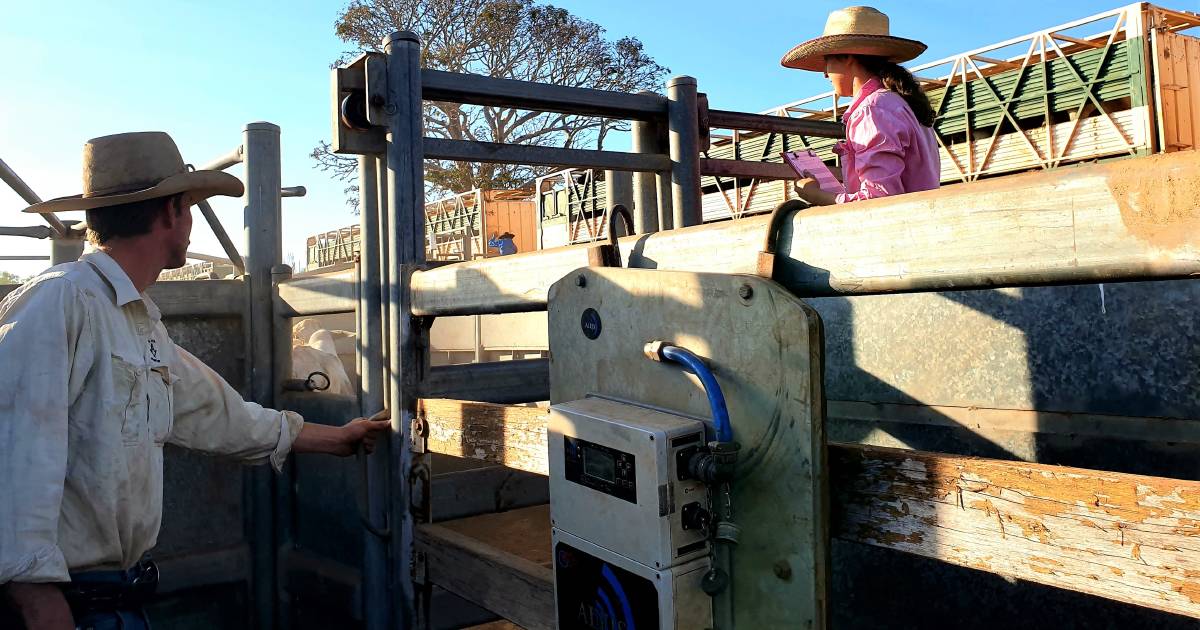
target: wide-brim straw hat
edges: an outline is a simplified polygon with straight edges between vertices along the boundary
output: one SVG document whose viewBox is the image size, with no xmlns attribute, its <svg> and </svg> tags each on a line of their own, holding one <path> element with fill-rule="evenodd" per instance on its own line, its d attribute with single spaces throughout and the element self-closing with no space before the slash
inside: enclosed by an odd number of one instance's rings
<svg viewBox="0 0 1200 630">
<path fill-rule="evenodd" d="M 241 180 L 234 176 L 220 171 L 197 171 L 184 162 L 174 140 L 165 132 L 135 132 L 105 136 L 89 140 L 84 146 L 82 179 L 83 193 L 49 200 L 28 207 L 23 211 L 30 213 L 88 210 L 164 197 L 186 192 L 195 192 L 205 198 L 217 195 L 240 197 L 245 189 Z"/>
<path fill-rule="evenodd" d="M 823 35 L 796 45 L 783 56 L 781 63 L 784 67 L 820 72 L 825 71 L 825 56 L 843 54 L 882 57 L 894 63 L 900 63 L 912 60 L 925 51 L 927 46 L 920 41 L 892 36 L 887 15 L 871 7 L 855 6 L 833 11 L 828 17 Z"/>
</svg>

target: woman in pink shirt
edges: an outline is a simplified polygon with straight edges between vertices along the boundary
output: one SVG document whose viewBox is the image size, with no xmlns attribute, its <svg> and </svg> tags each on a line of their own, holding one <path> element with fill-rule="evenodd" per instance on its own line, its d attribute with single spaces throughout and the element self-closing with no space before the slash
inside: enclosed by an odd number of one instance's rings
<svg viewBox="0 0 1200 630">
<path fill-rule="evenodd" d="M 793 47 L 780 62 L 786 67 L 821 72 L 830 80 L 837 95 L 854 98 L 843 114 L 847 140 L 834 148 L 840 156 L 845 192 L 837 194 L 822 190 L 815 179 L 807 175 L 796 182 L 797 194 L 812 205 L 831 205 L 937 188 L 940 184 L 940 155 L 932 126 L 935 114 L 929 101 L 912 74 L 897 63 L 912 60 L 927 48 L 919 41 L 890 36 L 888 16 L 871 7 L 851 7 L 831 13 L 822 36 Z"/>
</svg>

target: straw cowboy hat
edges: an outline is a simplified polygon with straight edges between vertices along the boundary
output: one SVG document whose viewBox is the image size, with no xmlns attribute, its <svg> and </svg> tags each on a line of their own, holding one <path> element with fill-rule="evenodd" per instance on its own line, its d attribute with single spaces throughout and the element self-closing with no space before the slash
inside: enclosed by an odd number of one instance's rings
<svg viewBox="0 0 1200 630">
<path fill-rule="evenodd" d="M 83 154 L 82 194 L 48 200 L 25 208 L 26 213 L 88 210 L 164 197 L 190 191 L 200 193 L 205 198 L 217 195 L 237 197 L 243 194 L 244 186 L 238 177 L 219 171 L 196 171 L 184 162 L 176 145 L 169 135 L 163 132 L 136 132 L 111 135 L 92 139 L 85 144 Z"/>
<path fill-rule="evenodd" d="M 784 67 L 820 72 L 825 71 L 825 56 L 841 54 L 861 55 L 882 57 L 894 63 L 900 63 L 914 59 L 926 50 L 927 46 L 920 41 L 890 36 L 888 15 L 870 7 L 856 6 L 833 11 L 829 16 L 822 36 L 804 42 L 795 46 L 783 56 L 781 63 Z"/>
</svg>

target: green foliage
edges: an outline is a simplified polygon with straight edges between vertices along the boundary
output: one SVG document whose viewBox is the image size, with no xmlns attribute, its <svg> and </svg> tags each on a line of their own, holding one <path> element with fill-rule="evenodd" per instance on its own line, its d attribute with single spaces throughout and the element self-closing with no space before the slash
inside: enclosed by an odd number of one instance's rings
<svg viewBox="0 0 1200 630">
<path fill-rule="evenodd" d="M 6 271 L 0 270 L 0 285 L 22 284 L 27 279 Z"/>
<path fill-rule="evenodd" d="M 352 0 L 334 26 L 337 36 L 355 48 L 344 55 L 342 61 L 350 60 L 362 52 L 378 50 L 381 40 L 395 30 L 411 30 L 422 36 L 423 67 L 448 71 L 561 85 L 630 92 L 660 90 L 667 71 L 646 54 L 640 41 L 631 37 L 609 40 L 602 26 L 580 18 L 563 9 L 529 0 Z M 625 121 L 491 107 L 480 107 L 446 103 L 425 103 L 426 135 L 439 138 L 575 148 L 603 148 L 606 137 L 614 131 L 628 129 Z M 509 189 L 523 186 L 553 168 L 492 164 L 461 164 L 428 160 L 426 164 L 426 180 L 431 196 L 476 188 Z M 355 160 L 332 154 L 326 142 L 312 152 L 320 167 L 347 181 L 356 174 Z"/>
</svg>

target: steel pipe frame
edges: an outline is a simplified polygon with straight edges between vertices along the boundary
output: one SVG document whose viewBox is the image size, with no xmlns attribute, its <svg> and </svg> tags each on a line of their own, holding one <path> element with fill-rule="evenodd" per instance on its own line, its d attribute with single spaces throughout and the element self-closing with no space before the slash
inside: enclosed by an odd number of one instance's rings
<svg viewBox="0 0 1200 630">
<path fill-rule="evenodd" d="M 390 599 L 396 605 L 390 626 L 399 630 L 412 627 L 418 613 L 412 570 L 414 525 L 411 482 L 421 483 L 414 471 L 415 454 L 424 450 L 420 438 L 413 435 L 417 396 L 415 383 L 419 382 L 425 358 L 420 350 L 420 332 L 411 313 L 411 295 L 407 273 L 425 258 L 425 231 L 423 161 L 424 157 L 421 52 L 419 36 L 411 32 L 399 31 L 387 36 L 381 44 L 387 59 L 387 109 L 391 114 L 386 142 L 389 233 L 384 236 L 388 243 L 389 379 L 390 383 L 389 404 L 392 426 L 390 460 L 392 485 L 389 507 L 392 549 L 389 571 L 394 588 Z"/>
<path fill-rule="evenodd" d="M 54 234 L 53 230 L 48 226 L 26 226 L 24 227 L 0 227 L 0 236 L 15 236 L 42 239 L 51 238 Z"/>
<path fill-rule="evenodd" d="M 645 234 L 658 231 L 659 227 L 658 213 L 657 174 L 652 172 L 637 171 L 633 172 L 633 189 L 634 201 L 633 208 L 634 228 L 636 233 Z M 632 126 L 632 150 L 636 153 L 656 153 L 662 151 L 657 142 L 656 125 L 645 121 L 633 121 Z"/>
<path fill-rule="evenodd" d="M 0 179 L 10 186 L 22 199 L 31 205 L 39 203 L 43 200 L 30 188 L 18 174 L 0 158 Z M 53 213 L 41 213 L 41 217 L 46 221 L 58 237 L 68 237 L 70 232 L 65 224 Z"/>
<path fill-rule="evenodd" d="M 244 145 L 239 145 L 227 153 L 202 166 L 198 170 L 210 170 L 221 171 L 244 161 Z"/>
<path fill-rule="evenodd" d="M 844 126 L 840 123 L 770 115 L 720 110 L 708 110 L 708 123 L 710 128 L 788 134 L 841 139 L 845 137 Z"/>
<path fill-rule="evenodd" d="M 426 137 L 421 140 L 425 157 L 435 159 L 489 163 L 510 163 L 528 165 L 541 165 L 608 170 L 633 171 L 663 171 L 672 167 L 669 158 L 662 154 L 649 154 L 508 144 L 474 141 L 452 140 Z"/>
<path fill-rule="evenodd" d="M 275 373 L 276 324 L 283 325 L 285 320 L 277 322 L 273 306 L 274 283 L 271 273 L 283 273 L 275 267 L 282 263 L 280 181 L 280 128 L 264 121 L 245 125 L 243 136 L 246 188 L 244 218 L 245 222 L 246 272 L 248 276 L 247 328 L 249 339 L 249 371 L 250 399 L 264 406 L 272 407 L 283 375 Z M 258 468 L 249 472 L 249 481 L 251 498 L 249 532 L 253 544 L 251 596 L 254 602 L 254 625 L 261 630 L 282 626 L 277 587 L 277 558 L 280 540 L 276 538 L 276 512 L 281 502 L 278 489 L 289 490 L 285 479 L 275 479 L 269 469 Z"/>
<path fill-rule="evenodd" d="M 635 120 L 662 120 L 666 113 L 666 103 L 662 96 L 651 93 L 630 94 L 621 92 L 553 85 L 433 70 L 423 70 L 421 82 L 425 100 L 507 107 L 539 111 Z"/>
<path fill-rule="evenodd" d="M 356 345 L 360 378 L 360 415 L 367 417 L 385 407 L 383 363 L 384 347 L 382 343 L 383 321 L 382 281 L 385 270 L 381 259 L 378 160 L 373 156 L 359 156 L 360 204 L 360 253 L 358 265 L 358 336 Z M 385 630 L 389 623 L 387 564 L 387 543 L 368 530 L 365 534 L 363 557 L 363 611 L 366 630 Z M 366 518 L 374 530 L 386 530 L 387 498 L 388 449 L 384 448 L 380 453 L 367 459 L 366 479 L 360 481 L 366 484 Z"/>
<path fill-rule="evenodd" d="M 235 269 L 235 274 L 239 276 L 246 274 L 246 265 L 244 260 L 218 218 L 208 200 L 204 199 L 196 204 L 228 257 L 230 263 Z"/>
<path fill-rule="evenodd" d="M 676 76 L 667 82 L 669 147 L 671 167 L 671 189 L 673 228 L 688 227 L 702 223 L 701 193 L 699 159 L 700 150 L 697 82 L 692 76 Z"/>
</svg>

